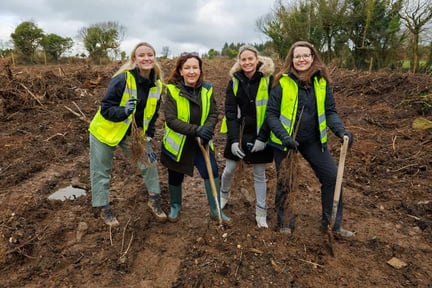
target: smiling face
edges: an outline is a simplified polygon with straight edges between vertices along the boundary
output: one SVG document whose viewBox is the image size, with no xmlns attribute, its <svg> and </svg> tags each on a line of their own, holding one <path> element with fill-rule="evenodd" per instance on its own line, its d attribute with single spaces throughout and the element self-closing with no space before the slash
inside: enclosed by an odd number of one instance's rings
<svg viewBox="0 0 432 288">
<path fill-rule="evenodd" d="M 240 54 L 239 59 L 240 67 L 241 67 L 247 77 L 250 78 L 253 76 L 256 71 L 256 70 L 258 59 L 256 55 L 253 51 L 247 50 L 245 50 Z"/>
<path fill-rule="evenodd" d="M 150 70 L 154 68 L 155 62 L 155 54 L 152 48 L 145 46 L 141 46 L 136 49 L 135 53 L 135 57 L 134 61 L 139 68 L 141 73 L 142 73 L 146 74 L 150 72 Z"/>
<path fill-rule="evenodd" d="M 293 65 L 296 70 L 300 72 L 307 71 L 311 66 L 313 62 L 314 58 L 310 49 L 311 48 L 299 46 L 295 48 L 293 52 Z"/>
<path fill-rule="evenodd" d="M 187 86 L 194 87 L 196 87 L 201 74 L 201 72 L 198 59 L 194 58 L 196 57 L 191 57 L 186 60 L 182 66 L 180 70 L 180 74 L 183 78 L 184 82 Z"/>
</svg>

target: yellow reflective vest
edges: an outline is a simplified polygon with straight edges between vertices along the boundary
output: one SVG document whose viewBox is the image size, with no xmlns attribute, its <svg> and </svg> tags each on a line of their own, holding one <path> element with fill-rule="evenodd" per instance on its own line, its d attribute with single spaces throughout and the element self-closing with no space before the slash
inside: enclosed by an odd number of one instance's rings
<svg viewBox="0 0 432 288">
<path fill-rule="evenodd" d="M 257 136 L 259 133 L 259 131 L 263 124 L 265 120 L 265 114 L 267 106 L 269 96 L 268 89 L 269 81 L 270 77 L 262 77 L 259 85 L 256 97 L 256 104 Z M 239 83 L 237 78 L 233 77 L 232 79 L 233 83 L 233 93 L 236 97 L 238 89 Z M 220 131 L 222 133 L 227 133 L 228 130 L 226 122 L 226 116 L 222 120 Z"/>
<path fill-rule="evenodd" d="M 282 93 L 279 120 L 290 136 L 292 135 L 294 128 L 294 123 L 296 118 L 298 102 L 298 86 L 296 82 L 286 74 L 283 74 L 279 81 L 282 89 Z M 327 81 L 323 78 L 314 77 L 314 89 L 317 106 L 317 110 L 321 144 L 324 145 L 327 141 L 327 128 L 325 110 L 326 89 Z M 272 131 L 270 134 L 270 141 L 277 146 L 282 147 L 282 142 Z M 283 150 L 286 151 L 287 147 L 283 147 Z"/>
<path fill-rule="evenodd" d="M 132 117 L 134 117 L 134 113 L 131 113 L 125 121 L 115 122 L 105 119 L 101 113 L 101 109 L 100 107 L 92 120 L 89 127 L 89 132 L 101 142 L 110 146 L 114 146 L 118 145 L 126 133 L 132 121 Z M 159 78 L 155 83 L 155 87 L 151 87 L 148 96 L 144 113 L 142 137 L 145 137 L 145 133 L 147 130 L 150 122 L 156 111 L 158 101 L 159 101 L 162 90 L 162 82 Z M 131 98 L 137 98 L 137 88 L 135 78 L 130 71 L 126 71 L 126 85 L 120 102 L 120 106 L 125 106 L 126 101 Z"/>
<path fill-rule="evenodd" d="M 182 154 L 183 149 L 186 139 L 186 135 L 180 133 L 175 131 L 168 126 L 165 121 L 165 130 L 163 140 L 163 144 L 166 151 L 169 152 L 171 158 L 177 162 L 179 162 Z M 180 89 L 173 84 L 169 84 L 166 86 L 171 96 L 175 101 L 177 105 L 177 116 L 179 120 L 189 123 L 190 121 L 190 103 L 188 99 L 180 95 Z M 212 92 L 213 90 L 211 86 L 203 85 L 201 89 L 201 102 L 202 112 L 200 121 L 200 125 L 204 125 L 205 122 L 209 114 L 210 110 Z M 213 150 L 212 143 L 209 144 Z"/>
</svg>

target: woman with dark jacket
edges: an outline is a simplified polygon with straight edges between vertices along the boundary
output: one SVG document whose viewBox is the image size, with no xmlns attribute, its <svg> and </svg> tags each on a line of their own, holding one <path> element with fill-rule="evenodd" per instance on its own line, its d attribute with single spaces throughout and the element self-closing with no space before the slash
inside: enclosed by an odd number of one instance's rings
<svg viewBox="0 0 432 288">
<path fill-rule="evenodd" d="M 274 70 L 274 65 L 271 58 L 259 56 L 256 47 L 246 45 L 239 48 L 237 61 L 230 71 L 231 78 L 226 89 L 225 104 L 226 131 L 223 123 L 221 132 L 227 132 L 227 140 L 224 152 L 226 163 L 222 176 L 221 191 L 221 208 L 225 206 L 228 200 L 234 174 L 238 161 L 242 160 L 246 163 L 252 165 L 254 178 L 254 186 L 256 197 L 256 205 L 255 214 L 258 227 L 268 228 L 267 221 L 266 188 L 265 164 L 273 161 L 272 149 L 266 145 L 270 135 L 270 131 L 265 121 L 266 108 L 272 81 L 272 74 Z"/>
<path fill-rule="evenodd" d="M 336 110 L 335 102 L 330 84 L 330 76 L 316 49 L 310 42 L 300 41 L 293 44 L 280 71 L 275 77 L 275 86 L 271 92 L 268 105 L 266 121 L 272 130 L 269 143 L 274 149 L 274 156 L 276 168 L 278 174 L 277 189 L 275 199 L 275 206 L 277 210 L 277 222 L 281 232 L 291 234 L 294 228 L 294 215 L 288 210 L 288 219 L 284 219 L 284 203 L 288 193 L 281 180 L 285 175 L 279 175 L 282 160 L 286 157 L 289 149 L 298 150 L 311 166 L 321 184 L 321 197 L 322 207 L 321 228 L 326 231 L 331 219 L 333 202 L 333 197 L 337 174 L 337 166 L 327 147 L 327 132 L 328 128 L 342 140 L 345 134 L 349 139 L 349 148 L 353 142 L 353 135 L 345 130 L 344 126 Z M 333 229 L 336 234 L 345 237 L 353 237 L 354 233 L 342 228 L 343 203 L 342 192 Z M 295 140 L 292 133 L 297 130 Z"/>
<path fill-rule="evenodd" d="M 137 161 L 137 165 L 140 170 L 149 194 L 148 205 L 156 219 L 164 221 L 167 217 L 160 205 L 160 192 L 159 179 L 156 161 L 156 155 L 153 151 L 151 142 L 155 132 L 155 123 L 158 117 L 158 112 L 160 104 L 160 96 L 162 92 L 161 70 L 156 60 L 156 54 L 154 48 L 149 43 L 141 42 L 136 45 L 131 54 L 130 58 L 115 74 L 111 80 L 108 88 L 98 110 L 89 127 L 90 135 L 90 172 L 92 196 L 92 207 L 101 207 L 101 215 L 106 224 L 112 226 L 119 224 L 111 209 L 109 202 L 109 191 L 113 158 L 116 147 L 120 146 L 126 156 L 133 158 L 131 143 L 135 143 L 131 139 L 132 122 L 135 122 L 142 136 L 142 141 L 145 142 L 147 162 Z"/>
<path fill-rule="evenodd" d="M 182 53 L 178 59 L 167 81 L 167 91 L 166 100 L 163 107 L 165 116 L 165 131 L 162 144 L 161 162 L 168 170 L 168 178 L 170 201 L 170 212 L 168 218 L 171 222 L 177 221 L 182 205 L 182 185 L 185 175 L 193 176 L 195 166 L 204 180 L 205 188 L 212 218 L 218 217 L 220 212 L 223 224 L 231 223 L 231 219 L 218 209 L 219 205 L 215 202 L 219 200 L 220 184 L 217 164 L 214 155 L 212 138 L 214 129 L 218 119 L 218 113 L 216 104 L 213 94 L 213 89 L 210 83 L 205 83 L 202 68 L 202 60 L 196 52 L 191 53 Z M 198 137 L 203 145 L 207 145 L 211 148 L 209 154 L 217 191 L 217 200 L 213 195 L 210 181 L 203 154 L 198 146 L 197 139 Z"/>
</svg>

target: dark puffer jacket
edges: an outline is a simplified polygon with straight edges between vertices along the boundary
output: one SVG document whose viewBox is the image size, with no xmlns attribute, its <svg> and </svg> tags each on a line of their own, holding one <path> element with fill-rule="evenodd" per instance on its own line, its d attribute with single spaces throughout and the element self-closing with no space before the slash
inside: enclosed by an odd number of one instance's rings
<svg viewBox="0 0 432 288">
<path fill-rule="evenodd" d="M 271 84 L 273 77 L 271 76 L 274 71 L 273 61 L 269 58 L 260 56 L 257 66 L 257 70 L 251 79 L 247 78 L 237 62 L 230 71 L 230 77 L 235 77 L 238 81 L 238 87 L 237 94 L 234 96 L 233 85 L 233 80 L 231 79 L 228 84 L 226 89 L 225 108 L 225 113 L 228 131 L 226 145 L 224 151 L 224 157 L 233 160 L 239 160 L 239 157 L 233 155 L 231 151 L 231 145 L 235 142 L 240 142 L 241 137 L 242 149 L 246 155 L 243 160 L 247 163 L 251 164 L 264 163 L 270 163 L 273 159 L 273 153 L 271 147 L 266 147 L 263 151 L 250 153 L 250 150 L 256 139 L 267 142 L 270 134 L 270 129 L 265 121 L 257 136 L 256 103 L 256 97 L 261 78 L 266 77 L 270 77 L 269 86 L 269 93 L 270 95 Z"/>
<path fill-rule="evenodd" d="M 201 101 L 200 99 L 202 86 L 195 88 L 188 87 L 181 83 L 176 85 L 180 90 L 180 97 L 184 97 L 188 99 L 190 104 L 190 122 L 187 123 L 178 119 L 177 114 L 177 106 L 176 102 L 167 89 L 166 101 L 162 105 L 166 123 L 171 129 L 187 136 L 182 153 L 181 157 L 179 162 L 175 162 L 166 152 L 162 143 L 161 163 L 167 168 L 186 175 L 193 176 L 195 154 L 199 149 L 196 138 L 196 131 L 200 124 L 201 116 Z M 214 96 L 212 94 L 209 114 L 204 124 L 204 125 L 209 127 L 214 131 L 218 118 L 218 111 Z M 211 85 L 207 83 L 202 85 Z"/>
</svg>

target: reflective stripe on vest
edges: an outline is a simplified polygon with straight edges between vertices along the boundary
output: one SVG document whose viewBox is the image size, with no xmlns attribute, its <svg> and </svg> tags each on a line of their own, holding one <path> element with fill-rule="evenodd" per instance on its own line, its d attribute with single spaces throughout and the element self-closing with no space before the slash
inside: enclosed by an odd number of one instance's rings
<svg viewBox="0 0 432 288">
<path fill-rule="evenodd" d="M 101 113 L 100 107 L 90 124 L 89 131 L 93 135 L 101 142 L 110 146 L 114 146 L 118 145 L 126 133 L 131 123 L 134 113 L 130 114 L 124 121 L 119 122 L 115 122 L 105 119 Z M 160 79 L 155 82 L 156 86 L 150 88 L 144 112 L 143 127 L 143 138 L 145 135 L 149 124 L 155 113 L 162 89 L 162 83 Z M 129 71 L 126 71 L 126 85 L 120 102 L 120 106 L 125 106 L 126 101 L 131 98 L 137 98 L 137 90 L 135 78 L 133 76 Z"/>
<path fill-rule="evenodd" d="M 279 81 L 282 91 L 280 114 L 279 120 L 290 136 L 292 135 L 297 112 L 298 100 L 298 88 L 297 83 L 286 74 L 283 74 Z M 325 111 L 326 85 L 326 79 L 314 77 L 314 88 L 317 105 L 318 119 L 320 134 L 320 141 L 323 146 L 327 141 L 327 129 Z M 270 134 L 270 141 L 286 151 L 286 147 L 282 147 L 282 142 L 272 131 Z"/>
<path fill-rule="evenodd" d="M 257 136 L 265 120 L 265 116 L 268 100 L 269 95 L 268 93 L 269 77 L 262 77 L 259 85 L 256 97 L 256 108 L 257 128 L 256 126 L 257 132 Z M 235 97 L 237 94 L 239 83 L 238 78 L 232 77 L 233 85 L 233 93 Z M 222 120 L 220 131 L 222 133 L 227 133 L 228 130 L 226 122 L 226 117 L 224 116 Z M 239 110 L 239 119 L 241 115 Z"/>
<path fill-rule="evenodd" d="M 168 126 L 165 121 L 165 130 L 163 139 L 163 143 L 165 150 L 169 152 L 171 158 L 177 162 L 181 161 L 180 160 L 186 139 L 186 135 L 180 133 L 175 131 Z M 171 96 L 175 100 L 177 107 L 177 115 L 178 119 L 187 123 L 190 123 L 190 104 L 188 99 L 180 95 L 180 89 L 173 84 L 169 84 L 166 86 Z M 201 91 L 201 102 L 202 112 L 201 116 L 200 125 L 204 124 L 209 114 L 210 108 L 210 99 L 213 91 L 211 85 L 209 88 L 202 86 Z"/>
</svg>

